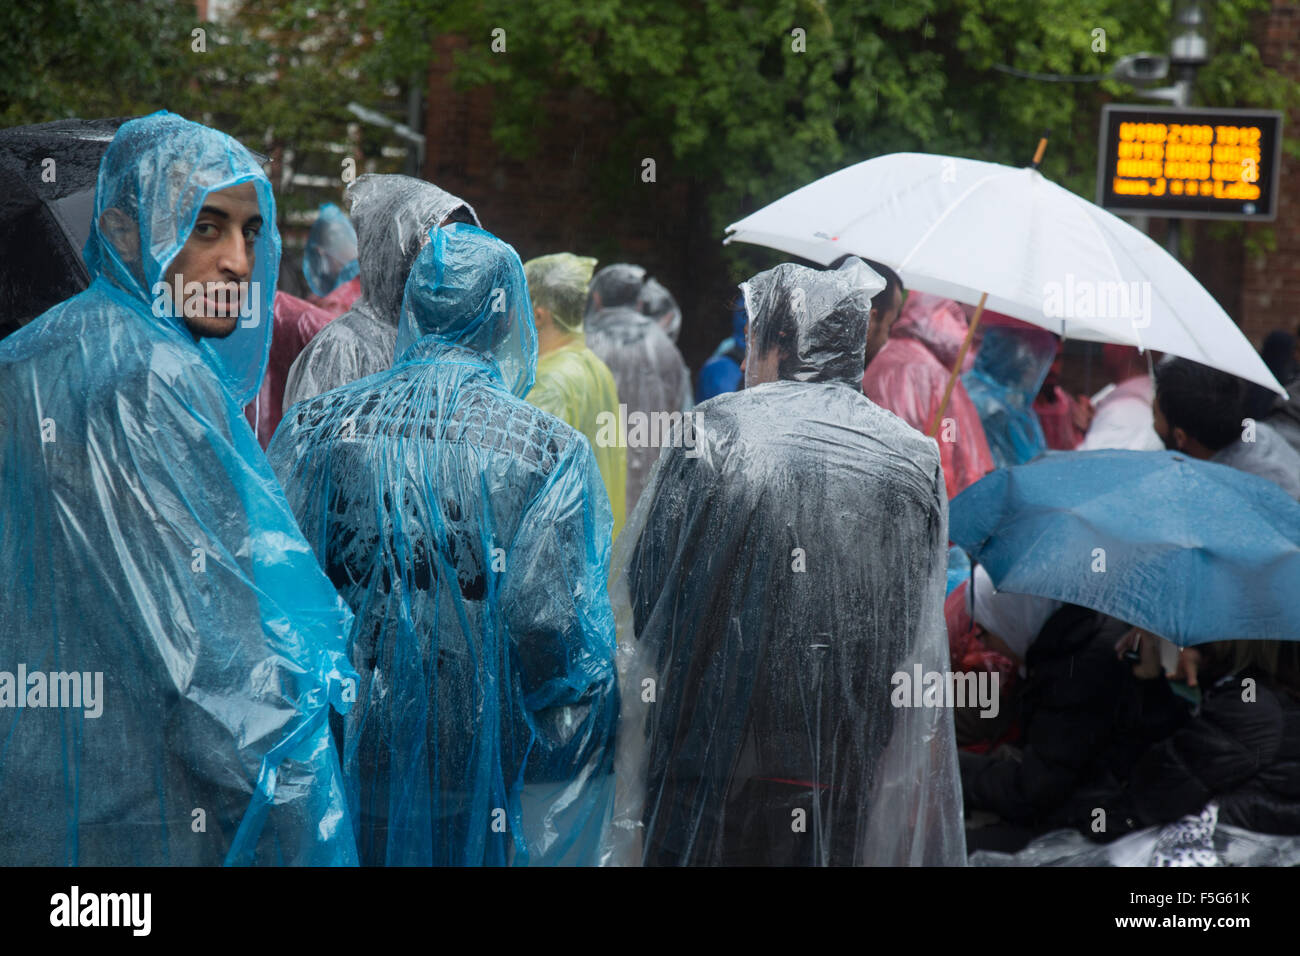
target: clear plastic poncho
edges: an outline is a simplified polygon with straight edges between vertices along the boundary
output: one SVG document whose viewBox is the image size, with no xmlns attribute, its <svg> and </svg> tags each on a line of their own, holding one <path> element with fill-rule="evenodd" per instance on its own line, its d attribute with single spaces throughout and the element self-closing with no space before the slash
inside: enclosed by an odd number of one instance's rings
<svg viewBox="0 0 1300 956">
<path fill-rule="evenodd" d="M 860 393 L 870 292 L 860 277 L 784 264 L 745 283 L 751 320 L 750 354 L 775 338 L 786 350 L 781 379 L 703 402 L 693 429 L 665 452 L 615 549 L 611 590 L 619 630 L 619 672 L 624 704 L 618 758 L 619 798 L 607 845 L 609 863 L 659 865 L 963 864 L 965 849 L 954 724 L 950 708 L 891 706 L 895 675 L 947 670 L 948 650 L 943 613 L 948 513 L 937 448 Z M 793 293 L 803 288 L 807 309 L 796 318 Z"/>
<path fill-rule="evenodd" d="M 971 370 L 962 376 L 963 383 L 979 415 L 995 467 L 1000 468 L 1026 463 L 1047 450 L 1046 439 L 1033 404 L 1049 371 L 1057 349 L 1057 338 L 1048 331 L 1017 323 L 1018 327 L 991 324 L 984 332 L 978 354 Z"/>
<path fill-rule="evenodd" d="M 618 419 L 618 395 L 611 371 L 586 345 L 582 324 L 583 306 L 595 259 L 563 253 L 540 257 L 524 264 L 531 298 L 546 303 L 558 329 L 566 333 L 556 346 L 539 356 L 535 384 L 526 397 L 531 404 L 558 417 L 585 435 L 593 451 L 612 510 L 614 538 L 621 531 L 626 515 L 627 453 L 610 422 Z"/>
<path fill-rule="evenodd" d="M 682 312 L 675 299 L 666 287 L 651 277 L 645 281 L 637 300 L 637 309 L 645 315 L 655 320 L 674 343 L 678 341 L 682 320 Z"/>
<path fill-rule="evenodd" d="M 479 222 L 471 206 L 428 182 L 401 175 L 365 174 L 349 186 L 347 193 L 358 240 L 361 295 L 349 310 L 317 335 L 291 366 L 282 403 L 285 411 L 299 401 L 392 367 L 396 335 L 406 278 L 432 227 L 446 221 Z"/>
<path fill-rule="evenodd" d="M 340 592 L 356 612 L 351 653 L 361 675 L 360 693 L 344 729 L 344 766 L 362 863 L 429 865 L 592 863 L 612 798 L 613 736 L 617 721 L 613 621 L 606 589 L 611 519 L 592 452 L 579 432 L 521 400 L 532 384 L 537 343 L 522 268 L 512 248 L 470 224 L 437 228 L 410 271 L 398 347 L 403 350 L 392 369 L 301 403 L 287 415 L 268 452 L 300 523 Z"/>
<path fill-rule="evenodd" d="M 637 418 L 644 415 L 647 422 L 657 421 L 652 416 L 687 411 L 694 405 L 690 373 L 677 347 L 656 321 L 638 311 L 636 305 L 645 278 L 642 267 L 618 262 L 600 270 L 591 281 L 591 296 L 584 324 L 587 345 L 612 372 L 620 399 L 635 436 Z M 640 496 L 661 449 L 657 444 L 638 441 L 627 448 L 626 506 L 629 515 Z M 656 436 L 660 429 L 650 428 Z M 597 298 L 601 308 L 594 308 Z M 620 425 L 626 416 L 620 415 Z"/>
<path fill-rule="evenodd" d="M 909 293 L 903 310 L 892 327 L 888 342 L 867 367 L 863 380 L 863 391 L 871 400 L 897 415 L 925 436 L 941 404 L 953 366 L 969 326 L 961 307 L 953 300 L 914 291 Z M 947 494 L 950 500 L 993 468 L 993 461 L 979 416 L 959 376 L 936 435 L 944 471 Z M 963 367 L 974 363 L 969 351 Z"/>
<path fill-rule="evenodd" d="M 357 857 L 327 717 L 331 704 L 345 710 L 356 686 L 343 641 L 352 620 L 305 541 L 241 410 L 261 379 L 271 330 L 270 309 L 280 253 L 271 185 L 249 151 L 224 134 L 163 112 L 123 124 L 102 159 L 86 256 L 92 286 L 49 311 L 0 345 L 0 486 L 7 497 L 0 520 L 0 575 L 6 583 L 0 627 L 0 857 L 5 864 L 158 865 L 241 863 L 350 864 Z M 265 220 L 255 245 L 249 314 L 225 340 L 195 339 L 154 289 L 188 240 L 209 193 L 252 182 Z M 128 225 L 113 237 L 100 226 L 114 208 Z"/>
<path fill-rule="evenodd" d="M 339 286 L 357 277 L 359 272 L 357 235 L 346 214 L 334 203 L 321 204 L 318 216 L 309 233 L 303 255 L 303 273 L 311 292 L 318 297 L 327 297 Z"/>
</svg>

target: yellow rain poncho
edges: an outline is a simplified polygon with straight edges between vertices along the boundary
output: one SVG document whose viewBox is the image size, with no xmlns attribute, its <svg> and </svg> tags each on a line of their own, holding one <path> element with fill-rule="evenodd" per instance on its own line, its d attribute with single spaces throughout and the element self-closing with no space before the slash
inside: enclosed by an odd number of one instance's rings
<svg viewBox="0 0 1300 956">
<path fill-rule="evenodd" d="M 550 314 L 557 335 L 539 357 L 535 384 L 526 397 L 531 404 L 560 418 L 589 439 L 614 515 L 614 537 L 622 529 L 626 512 L 627 455 L 621 442 L 598 441 L 602 423 L 608 423 L 604 434 L 617 433 L 619 397 L 610 368 L 587 347 L 582 326 L 583 309 L 596 260 L 564 253 L 535 258 L 524 265 L 532 302 Z"/>
</svg>

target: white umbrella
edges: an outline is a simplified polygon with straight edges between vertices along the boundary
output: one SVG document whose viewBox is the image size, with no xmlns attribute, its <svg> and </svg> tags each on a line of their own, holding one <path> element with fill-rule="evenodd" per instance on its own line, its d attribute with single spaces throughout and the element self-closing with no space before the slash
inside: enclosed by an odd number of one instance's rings
<svg viewBox="0 0 1300 956">
<path fill-rule="evenodd" d="M 1167 352 L 1231 373 L 1286 395 L 1285 391 L 1231 318 L 1184 267 L 1149 237 L 1117 217 L 1044 178 L 1037 170 L 932 154 L 899 153 L 864 161 L 804 186 L 728 227 L 726 242 L 739 241 L 771 247 L 825 265 L 848 253 L 874 259 L 894 267 L 909 287 L 970 303 L 987 296 L 987 307 L 1071 338 L 1125 344 Z"/>
</svg>

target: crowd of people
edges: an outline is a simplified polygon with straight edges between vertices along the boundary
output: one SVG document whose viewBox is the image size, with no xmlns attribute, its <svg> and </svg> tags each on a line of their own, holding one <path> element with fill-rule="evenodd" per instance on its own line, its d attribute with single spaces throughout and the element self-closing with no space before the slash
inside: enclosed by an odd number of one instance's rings
<svg viewBox="0 0 1300 956">
<path fill-rule="evenodd" d="M 847 255 L 824 269 L 789 261 L 740 283 L 726 336 L 694 382 L 676 343 L 684 316 L 670 292 L 641 267 L 557 251 L 524 262 L 464 200 L 410 176 L 364 174 L 347 188 L 348 211 L 323 206 L 303 256 L 305 298 L 277 289 L 281 255 L 272 185 L 252 154 L 228 135 L 165 112 L 124 123 L 103 156 L 85 256 L 92 285 L 0 342 L 0 564 L 10 585 L 0 625 L 0 860 L 7 864 L 612 865 L 958 865 L 976 848 L 1017 851 L 1036 835 L 1064 826 L 1103 841 L 1215 807 L 1219 821 L 1263 834 L 1300 834 L 1300 644 L 1233 637 L 1186 651 L 1088 607 L 1003 591 L 949 539 L 949 502 L 993 470 L 1087 449 L 1171 450 L 1264 477 L 1300 500 L 1300 356 L 1295 335 L 1274 333 L 1263 355 L 1294 397 L 1285 400 L 1186 359 L 1105 346 L 1106 389 L 1086 398 L 1063 388 L 1060 340 L 1012 317 L 983 312 L 969 349 L 972 307 L 911 289 L 885 264 Z M 996 675 L 1002 698 L 992 714 L 923 697 L 920 681 L 934 674 Z M 671 423 L 648 440 L 627 425 L 639 416 Z"/>
</svg>

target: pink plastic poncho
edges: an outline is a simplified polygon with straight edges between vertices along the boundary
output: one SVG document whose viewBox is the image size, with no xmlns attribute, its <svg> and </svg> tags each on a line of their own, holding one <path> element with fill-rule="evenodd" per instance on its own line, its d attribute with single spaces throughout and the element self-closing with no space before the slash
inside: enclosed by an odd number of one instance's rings
<svg viewBox="0 0 1300 956">
<path fill-rule="evenodd" d="M 941 402 L 947 382 L 968 327 L 964 312 L 956 302 L 926 293 L 911 292 L 900 316 L 891 329 L 890 340 L 868 366 L 863 379 L 863 392 L 875 403 L 888 409 L 925 435 Z M 949 500 L 993 468 L 993 462 L 978 414 L 959 378 L 956 382 L 937 437 Z M 970 369 L 974 359 L 973 348 L 963 360 L 963 371 Z"/>
<path fill-rule="evenodd" d="M 316 334 L 338 314 L 327 311 L 304 300 L 277 290 L 274 300 L 274 321 L 271 344 L 266 372 L 256 398 L 245 409 L 245 415 L 253 429 L 262 448 L 266 449 L 282 417 L 282 405 L 289 368 L 297 357 Z"/>
<path fill-rule="evenodd" d="M 361 294 L 361 282 L 359 275 L 339 286 L 323 298 L 309 292 L 307 301 L 336 317 L 349 310 Z"/>
</svg>

